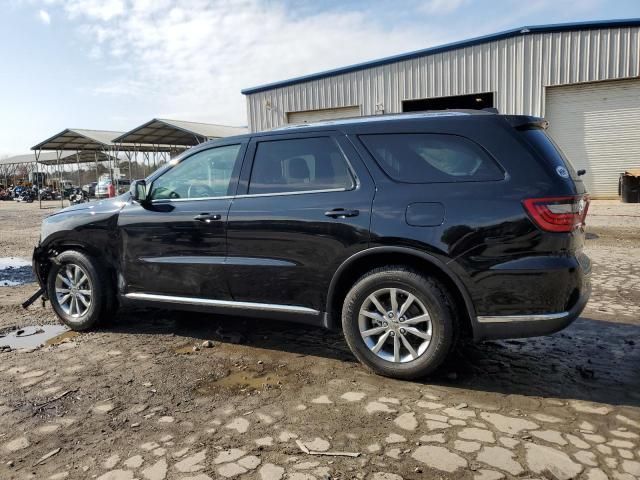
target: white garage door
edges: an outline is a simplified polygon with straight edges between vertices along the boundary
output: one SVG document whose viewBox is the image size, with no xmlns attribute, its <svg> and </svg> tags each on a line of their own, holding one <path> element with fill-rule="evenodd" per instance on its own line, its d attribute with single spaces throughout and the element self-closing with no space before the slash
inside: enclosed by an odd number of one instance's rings
<svg viewBox="0 0 640 480">
<path fill-rule="evenodd" d="M 640 79 L 635 79 L 556 87 L 547 87 L 546 92 L 546 109 L 545 118 L 550 122 L 549 131 L 576 169 L 587 169 L 587 174 L 583 178 L 587 188 L 593 197 L 615 197 L 618 193 L 618 182 L 619 174 L 630 168 L 640 168 Z"/>
<path fill-rule="evenodd" d="M 361 115 L 359 106 L 350 106 L 348 107 L 342 107 L 329 109 L 311 110 L 307 111 L 291 112 L 287 112 L 287 123 L 292 124 L 309 123 L 314 122 L 342 118 L 356 117 Z"/>
</svg>

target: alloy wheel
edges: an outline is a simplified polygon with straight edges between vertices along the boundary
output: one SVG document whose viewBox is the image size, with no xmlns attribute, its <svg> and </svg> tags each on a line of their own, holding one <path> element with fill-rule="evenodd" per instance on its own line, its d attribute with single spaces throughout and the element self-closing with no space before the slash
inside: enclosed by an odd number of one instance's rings
<svg viewBox="0 0 640 480">
<path fill-rule="evenodd" d="M 365 300 L 360 308 L 358 321 L 360 334 L 364 342 L 371 351 L 379 357 L 387 361 L 397 363 L 405 363 L 418 359 L 427 349 L 432 339 L 432 322 L 426 307 L 416 296 L 400 288 L 384 288 L 371 293 Z"/>
<path fill-rule="evenodd" d="M 87 273 L 82 267 L 76 264 L 66 264 L 61 267 L 56 276 L 55 283 L 55 293 L 58 304 L 65 314 L 75 318 L 79 318 L 86 314 L 91 305 L 92 297 L 92 293 L 91 282 Z"/>
</svg>

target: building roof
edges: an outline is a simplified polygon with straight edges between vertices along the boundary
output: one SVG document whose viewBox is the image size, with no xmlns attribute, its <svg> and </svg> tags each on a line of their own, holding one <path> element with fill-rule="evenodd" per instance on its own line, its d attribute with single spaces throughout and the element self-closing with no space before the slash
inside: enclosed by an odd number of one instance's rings
<svg viewBox="0 0 640 480">
<path fill-rule="evenodd" d="M 199 144 L 211 139 L 220 138 L 247 133 L 247 128 L 240 127 L 167 119 L 152 119 L 152 120 L 113 139 L 114 143 L 143 144 L 180 146 L 188 147 Z"/>
<path fill-rule="evenodd" d="M 631 19 L 622 19 L 603 21 L 592 21 L 571 23 L 525 26 L 493 34 L 486 35 L 429 48 L 370 61 L 298 77 L 286 80 L 244 89 L 240 93 L 247 95 L 274 89 L 348 73 L 413 59 L 458 49 L 466 48 L 485 43 L 523 35 L 569 31 L 593 30 L 611 28 L 640 27 L 640 17 Z"/>
</svg>

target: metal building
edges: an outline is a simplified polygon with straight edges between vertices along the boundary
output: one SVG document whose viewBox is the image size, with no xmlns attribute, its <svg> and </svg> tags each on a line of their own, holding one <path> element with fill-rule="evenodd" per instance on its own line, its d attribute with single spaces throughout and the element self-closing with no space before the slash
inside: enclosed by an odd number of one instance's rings
<svg viewBox="0 0 640 480">
<path fill-rule="evenodd" d="M 333 118 L 449 108 L 472 108 L 495 107 L 502 113 L 544 116 L 550 121 L 550 132 L 577 169 L 587 169 L 586 184 L 595 197 L 616 197 L 618 187 L 618 175 L 626 169 L 640 166 L 640 19 L 621 20 L 524 27 L 504 32 L 243 90 L 247 98 L 248 125 L 251 131 L 265 130 L 291 123 L 300 123 Z"/>
</svg>

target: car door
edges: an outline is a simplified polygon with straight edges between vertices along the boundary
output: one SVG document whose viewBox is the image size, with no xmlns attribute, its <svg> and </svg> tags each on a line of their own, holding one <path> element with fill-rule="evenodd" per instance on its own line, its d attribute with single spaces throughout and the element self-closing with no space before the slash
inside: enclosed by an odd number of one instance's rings
<svg viewBox="0 0 640 480">
<path fill-rule="evenodd" d="M 329 283 L 336 268 L 347 258 L 368 245 L 371 208 L 374 192 L 374 184 L 366 168 L 344 136 L 332 132 L 314 134 L 273 135 L 255 138 L 249 145 L 247 157 L 252 159 L 243 166 L 240 186 L 229 213 L 227 233 L 228 243 L 227 276 L 234 301 L 265 303 L 283 312 L 278 306 L 291 306 L 300 313 L 317 313 L 323 311 Z"/>
<path fill-rule="evenodd" d="M 223 266 L 226 254 L 226 235 L 227 217 L 232 196 L 237 186 L 237 180 L 246 144 L 235 143 L 215 146 L 189 154 L 151 181 L 148 190 L 148 200 L 142 203 L 132 202 L 123 208 L 119 216 L 118 226 L 122 243 L 122 283 L 128 296 L 168 302 L 160 296 L 171 296 L 227 300 L 231 296 L 225 279 Z"/>
</svg>

